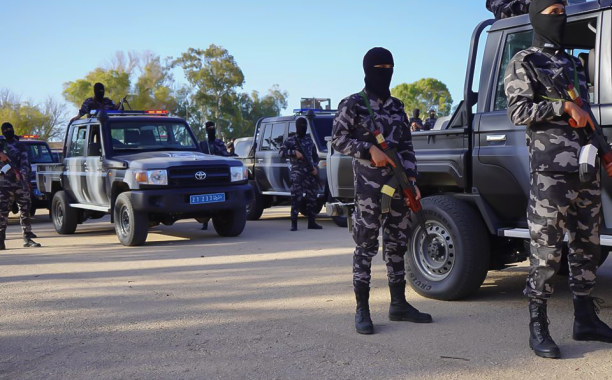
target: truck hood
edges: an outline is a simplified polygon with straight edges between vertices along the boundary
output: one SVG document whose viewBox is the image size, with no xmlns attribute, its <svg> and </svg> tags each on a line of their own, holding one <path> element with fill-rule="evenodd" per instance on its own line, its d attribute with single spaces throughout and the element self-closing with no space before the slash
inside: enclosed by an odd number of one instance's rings
<svg viewBox="0 0 612 380">
<path fill-rule="evenodd" d="M 147 152 L 128 154 L 113 157 L 114 158 L 128 163 L 129 168 L 134 169 L 141 169 L 145 170 L 152 169 L 165 169 L 170 167 L 185 166 L 219 165 L 238 166 L 243 164 L 235 159 L 203 154 L 200 152 L 161 151 L 160 151 L 155 152 Z"/>
</svg>

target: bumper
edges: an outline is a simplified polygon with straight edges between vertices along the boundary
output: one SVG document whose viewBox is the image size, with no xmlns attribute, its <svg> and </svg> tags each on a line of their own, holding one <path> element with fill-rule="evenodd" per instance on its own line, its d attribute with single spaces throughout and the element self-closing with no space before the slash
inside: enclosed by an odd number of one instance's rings
<svg viewBox="0 0 612 380">
<path fill-rule="evenodd" d="M 203 212 L 229 210 L 245 208 L 252 201 L 252 187 L 248 184 L 231 186 L 182 189 L 146 190 L 136 190 L 132 191 L 132 202 L 135 209 L 144 212 L 166 214 L 191 214 Z M 218 193 L 224 193 L 226 198 L 225 202 L 194 205 L 190 205 L 190 196 L 194 195 L 215 194 Z"/>
</svg>

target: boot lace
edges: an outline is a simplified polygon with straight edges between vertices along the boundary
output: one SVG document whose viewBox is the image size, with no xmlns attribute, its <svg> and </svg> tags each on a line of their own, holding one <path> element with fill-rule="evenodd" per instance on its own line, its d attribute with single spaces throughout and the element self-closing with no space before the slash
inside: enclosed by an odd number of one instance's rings
<svg viewBox="0 0 612 380">
<path fill-rule="evenodd" d="M 539 311 L 540 316 L 539 325 L 539 332 L 543 339 L 552 339 L 548 327 L 550 324 L 550 320 L 548 317 L 546 308 L 540 306 Z"/>
</svg>

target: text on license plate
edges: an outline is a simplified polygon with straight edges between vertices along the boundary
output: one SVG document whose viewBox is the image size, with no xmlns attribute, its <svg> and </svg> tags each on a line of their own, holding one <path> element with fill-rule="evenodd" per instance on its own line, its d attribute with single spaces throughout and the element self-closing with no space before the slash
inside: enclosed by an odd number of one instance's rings
<svg viewBox="0 0 612 380">
<path fill-rule="evenodd" d="M 216 203 L 220 203 L 225 202 L 225 194 L 223 193 L 219 193 L 215 194 L 195 195 L 190 196 L 190 204 L 201 204 Z"/>
</svg>

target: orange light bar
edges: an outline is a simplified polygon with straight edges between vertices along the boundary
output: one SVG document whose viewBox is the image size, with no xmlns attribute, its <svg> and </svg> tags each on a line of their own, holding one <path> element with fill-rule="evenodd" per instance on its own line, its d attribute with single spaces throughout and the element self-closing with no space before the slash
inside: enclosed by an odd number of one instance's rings
<svg viewBox="0 0 612 380">
<path fill-rule="evenodd" d="M 20 137 L 23 137 L 21 138 L 28 139 L 38 139 L 39 137 L 39 135 L 24 135 Z"/>
<path fill-rule="evenodd" d="M 166 114 L 169 112 L 166 110 L 147 110 L 146 109 L 145 114 Z"/>
</svg>

